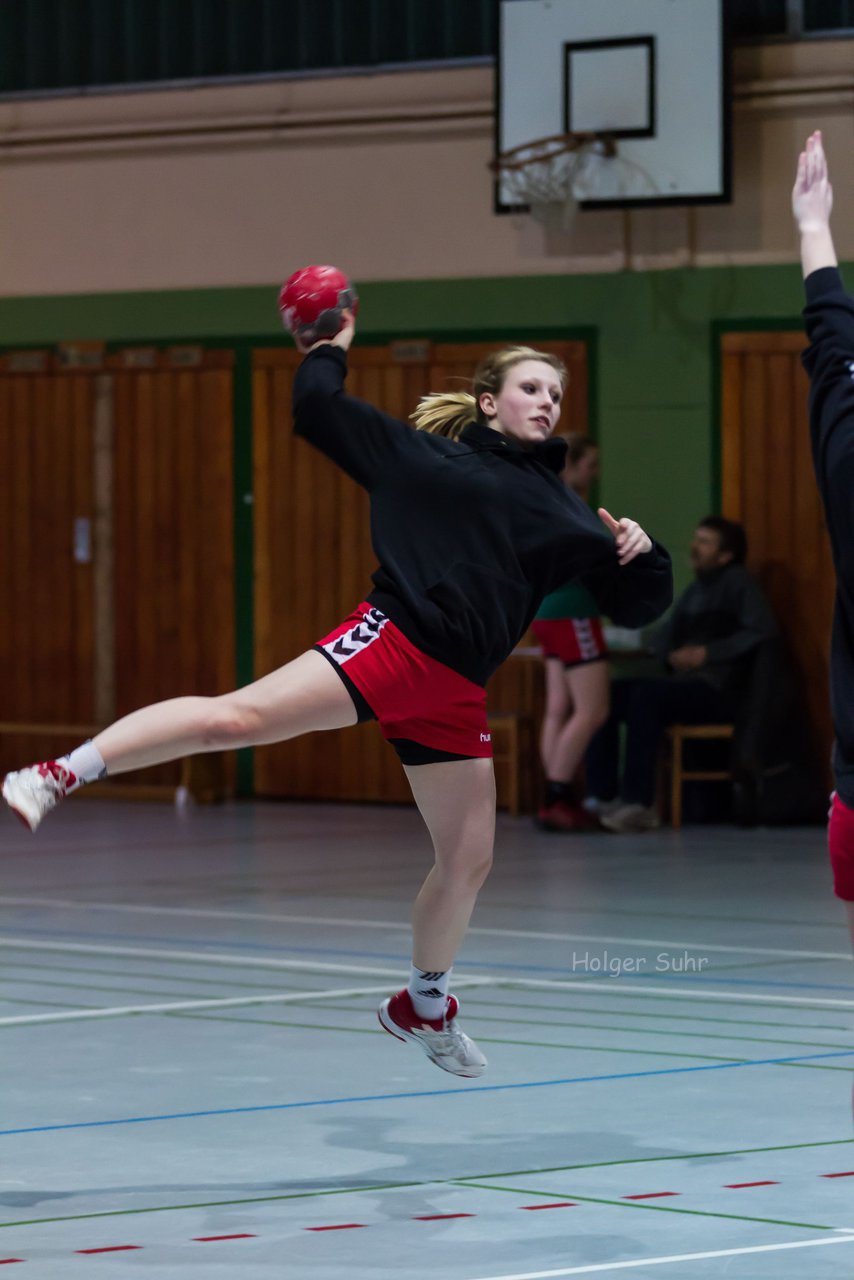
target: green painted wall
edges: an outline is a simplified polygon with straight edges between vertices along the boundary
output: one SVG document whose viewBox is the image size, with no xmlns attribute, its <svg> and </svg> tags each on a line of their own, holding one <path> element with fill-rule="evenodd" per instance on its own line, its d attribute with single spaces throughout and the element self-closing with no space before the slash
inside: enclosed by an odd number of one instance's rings
<svg viewBox="0 0 854 1280">
<path fill-rule="evenodd" d="M 695 520 L 717 505 L 716 368 L 714 353 L 719 327 L 798 327 L 801 296 L 799 270 L 794 266 L 691 269 L 643 273 L 407 282 L 361 283 L 361 340 L 399 335 L 508 339 L 595 330 L 594 423 L 604 453 L 600 499 L 618 514 L 632 514 L 672 550 L 680 586 L 688 579 L 685 545 Z M 0 346 L 39 345 L 69 338 L 101 338 L 110 341 L 205 339 L 267 342 L 283 340 L 276 310 L 275 281 L 269 287 L 0 299 Z M 239 399 L 240 435 L 248 429 L 249 401 L 245 395 Z"/>
</svg>

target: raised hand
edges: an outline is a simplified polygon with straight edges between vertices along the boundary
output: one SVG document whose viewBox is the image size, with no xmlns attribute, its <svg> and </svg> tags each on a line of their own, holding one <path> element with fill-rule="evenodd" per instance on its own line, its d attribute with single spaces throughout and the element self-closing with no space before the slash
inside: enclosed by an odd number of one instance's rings
<svg viewBox="0 0 854 1280">
<path fill-rule="evenodd" d="M 816 131 L 808 138 L 805 149 L 799 156 L 796 178 L 792 194 L 792 205 L 794 217 L 801 232 L 822 231 L 828 228 L 833 201 L 833 190 L 829 181 L 827 163 L 820 131 Z"/>
<path fill-rule="evenodd" d="M 345 308 L 342 313 L 344 323 L 338 333 L 330 338 L 321 338 L 312 344 L 304 345 L 295 334 L 295 340 L 298 348 L 302 354 L 306 354 L 317 347 L 324 345 L 335 345 L 347 350 L 351 345 L 355 331 L 355 318 L 352 311 Z"/>
<path fill-rule="evenodd" d="M 651 540 L 637 522 L 625 517 L 617 521 L 605 508 L 600 507 L 596 513 L 615 538 L 619 564 L 626 565 L 637 556 L 649 552 L 653 546 Z"/>
</svg>

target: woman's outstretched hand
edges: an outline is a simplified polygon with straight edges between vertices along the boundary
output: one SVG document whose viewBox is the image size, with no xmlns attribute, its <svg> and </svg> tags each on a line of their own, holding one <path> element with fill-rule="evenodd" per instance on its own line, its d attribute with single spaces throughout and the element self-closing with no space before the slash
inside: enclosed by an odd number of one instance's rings
<svg viewBox="0 0 854 1280">
<path fill-rule="evenodd" d="M 805 150 L 799 156 L 796 178 L 792 194 L 792 207 L 795 220 L 801 232 L 824 231 L 829 225 L 833 202 L 833 191 L 828 176 L 828 168 L 820 130 L 808 137 Z"/>
<path fill-rule="evenodd" d="M 619 564 L 626 565 L 637 556 L 647 553 L 652 549 L 652 541 L 636 521 L 624 517 L 618 521 L 605 508 L 600 507 L 596 513 L 615 538 Z"/>
</svg>

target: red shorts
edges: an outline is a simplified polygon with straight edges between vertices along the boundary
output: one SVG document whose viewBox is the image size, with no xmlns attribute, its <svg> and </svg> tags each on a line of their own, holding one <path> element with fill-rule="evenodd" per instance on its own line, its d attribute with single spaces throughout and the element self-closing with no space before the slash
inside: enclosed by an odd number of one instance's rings
<svg viewBox="0 0 854 1280">
<path fill-rule="evenodd" d="M 833 875 L 835 895 L 845 901 L 854 902 L 854 810 L 850 807 L 834 792 L 829 816 L 828 831 L 828 847 Z"/>
<path fill-rule="evenodd" d="M 566 668 L 606 659 L 608 653 L 601 622 L 598 617 L 572 619 L 539 619 L 532 622 L 532 629 L 545 658 L 558 658 Z"/>
<path fill-rule="evenodd" d="M 429 763 L 443 759 L 492 757 L 492 744 L 486 714 L 486 690 L 422 652 L 380 611 L 364 601 L 347 619 L 315 646 L 334 666 L 354 697 L 361 719 L 376 718 L 384 737 L 392 743 L 405 764 Z"/>
</svg>

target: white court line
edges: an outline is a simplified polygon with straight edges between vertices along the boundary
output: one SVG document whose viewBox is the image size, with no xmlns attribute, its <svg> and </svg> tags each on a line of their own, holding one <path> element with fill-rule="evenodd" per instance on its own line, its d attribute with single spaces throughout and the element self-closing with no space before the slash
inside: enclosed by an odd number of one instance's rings
<svg viewBox="0 0 854 1280">
<path fill-rule="evenodd" d="M 808 1006 L 819 1008 L 854 1008 L 854 999 L 756 994 L 693 988 L 686 991 L 667 990 L 664 986 L 643 986 L 634 982 L 619 989 L 616 979 L 583 981 L 518 978 L 505 975 L 473 972 L 453 979 L 455 987 L 492 985 L 498 988 L 528 988 L 536 990 L 562 990 L 603 992 L 624 998 L 637 994 L 651 994 L 661 998 L 700 1003 L 711 1001 Z M 390 977 L 399 981 L 404 970 L 305 960 L 293 961 L 268 957 L 256 958 L 224 953 L 105 946 L 96 944 L 51 942 L 0 936 L 0 948 L 161 960 L 168 960 L 321 973 L 351 973 L 365 976 Z"/>
<path fill-rule="evenodd" d="M 6 896 L 0 896 L 0 906 L 28 906 L 80 910 L 101 910 L 139 914 L 172 915 L 203 919 L 214 919 L 353 927 L 408 933 L 409 923 L 361 919 L 243 911 L 228 909 L 191 908 L 105 902 Z M 593 935 L 479 926 L 472 926 L 466 931 L 470 934 L 533 940 L 600 943 L 661 948 L 679 948 L 720 953 L 777 956 L 792 959 L 806 959 L 851 960 L 850 953 L 704 943 L 604 935 Z"/>
<path fill-rule="evenodd" d="M 854 1008 L 854 999 L 772 995 L 700 989 L 696 987 L 681 991 L 668 990 L 662 986 L 643 986 L 632 982 L 617 989 L 617 979 L 582 981 L 515 978 L 498 975 L 490 979 L 496 986 L 527 987 L 539 990 L 568 990 L 604 992 L 626 998 L 636 993 L 651 994 L 666 999 L 673 999 L 698 1003 L 709 1001 L 719 1001 L 737 1003 L 752 1003 L 803 1006 Z"/>
<path fill-rule="evenodd" d="M 611 1263 L 598 1264 L 544 1271 L 508 1274 L 486 1277 L 478 1277 L 477 1280 L 549 1280 L 553 1278 L 598 1273 L 649 1266 L 755 1254 L 787 1250 L 830 1246 L 854 1243 L 854 1233 L 817 1240 L 805 1240 L 777 1244 L 665 1256 L 635 1259 Z"/>
<path fill-rule="evenodd" d="M 294 961 L 269 957 L 251 957 L 230 953 L 220 953 L 192 950 L 155 949 L 131 947 L 118 947 L 95 944 L 52 942 L 0 936 L 0 947 L 15 949 L 150 959 L 199 962 L 228 965 L 326 973 L 354 973 L 366 976 L 400 978 L 404 971 L 403 966 L 391 968 L 351 965 L 344 963 L 329 963 L 307 960 Z"/>
<path fill-rule="evenodd" d="M 190 1001 L 67 1011 L 63 1013 L 12 1016 L 0 1018 L 0 1026 L 7 1026 L 49 1022 L 117 1017 L 129 1015 L 162 1013 L 201 1009 L 213 1009 L 277 1003 L 281 1004 L 385 993 L 389 991 L 387 984 L 383 986 L 281 994 L 258 997 L 217 998 Z"/>
</svg>

